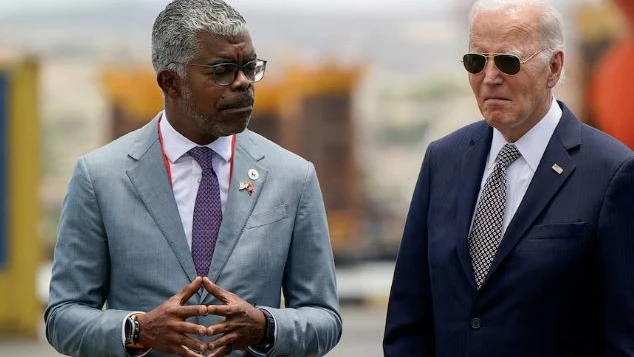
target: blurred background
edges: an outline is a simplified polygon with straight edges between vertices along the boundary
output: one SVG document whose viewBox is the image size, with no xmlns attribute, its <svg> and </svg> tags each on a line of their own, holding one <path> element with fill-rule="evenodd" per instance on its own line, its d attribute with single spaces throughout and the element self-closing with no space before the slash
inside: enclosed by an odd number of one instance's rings
<svg viewBox="0 0 634 357">
<path fill-rule="evenodd" d="M 432 141 L 480 117 L 459 59 L 467 49 L 467 14 L 473 0 L 228 0 L 246 18 L 259 58 L 268 59 L 266 78 L 256 85 L 256 105 L 250 128 L 315 162 L 324 194 L 336 264 L 344 322 L 343 340 L 328 356 L 381 356 L 381 342 L 387 298 L 395 259 L 410 198 L 426 146 Z M 44 341 L 42 313 L 47 300 L 50 266 L 61 205 L 73 166 L 80 155 L 148 122 L 163 106 L 150 63 L 150 38 L 152 22 L 168 0 L 23 0 L 0 2 L 0 356 L 59 356 Z M 555 92 L 582 120 L 605 131 L 634 148 L 634 102 L 631 98 L 634 69 L 630 62 L 634 52 L 634 38 L 629 27 L 634 19 L 634 0 L 561 0 L 553 2 L 565 18 L 567 39 L 566 78 Z"/>
</svg>

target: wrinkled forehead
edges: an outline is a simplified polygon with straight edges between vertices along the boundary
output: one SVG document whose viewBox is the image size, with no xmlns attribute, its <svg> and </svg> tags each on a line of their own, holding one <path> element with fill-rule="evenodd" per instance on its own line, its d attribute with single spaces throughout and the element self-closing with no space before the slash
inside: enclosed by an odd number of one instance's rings
<svg viewBox="0 0 634 357">
<path fill-rule="evenodd" d="M 209 57 L 231 59 L 242 59 L 246 57 L 250 57 L 254 55 L 255 51 L 251 38 L 248 32 L 235 35 L 227 36 L 202 31 L 202 32 L 197 33 L 198 51 L 198 55 L 204 57 Z"/>
</svg>

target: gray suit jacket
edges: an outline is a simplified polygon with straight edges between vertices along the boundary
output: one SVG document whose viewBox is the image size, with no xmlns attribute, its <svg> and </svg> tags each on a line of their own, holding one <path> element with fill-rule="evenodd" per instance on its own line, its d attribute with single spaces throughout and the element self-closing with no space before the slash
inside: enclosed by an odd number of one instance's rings
<svg viewBox="0 0 634 357">
<path fill-rule="evenodd" d="M 76 356 L 127 356 L 122 343 L 122 321 L 130 312 L 152 310 L 197 277 L 162 157 L 155 118 L 149 124 L 86 155 L 78 161 L 63 206 L 55 251 L 49 301 L 45 314 L 47 339 L 61 353 Z M 322 196 L 313 164 L 246 129 L 237 136 L 233 169 L 228 198 L 209 274 L 212 281 L 252 303 L 269 309 L 277 322 L 276 343 L 269 356 L 316 356 L 324 354 L 335 346 L 341 335 L 341 318 L 338 311 L 334 266 Z M 189 304 L 220 304 L 213 296 L 202 289 L 190 299 Z M 252 195 L 238 188 L 241 181 L 251 181 L 255 187 Z M 197 322 L 208 326 L 221 318 L 214 316 L 200 317 Z M 249 180 L 247 172 L 253 168 L 261 174 L 258 180 Z M 231 356 L 248 356 L 248 351 L 234 351 Z M 164 356 L 156 350 L 148 356 Z M 280 308 L 283 291 L 285 308 Z"/>
</svg>

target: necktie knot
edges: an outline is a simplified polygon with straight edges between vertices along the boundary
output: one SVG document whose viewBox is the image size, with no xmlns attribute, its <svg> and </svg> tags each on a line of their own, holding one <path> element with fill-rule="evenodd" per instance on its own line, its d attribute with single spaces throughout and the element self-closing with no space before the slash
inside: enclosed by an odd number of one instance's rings
<svg viewBox="0 0 634 357">
<path fill-rule="evenodd" d="M 188 154 L 198 163 L 202 170 L 202 171 L 213 170 L 212 165 L 212 159 L 214 151 L 209 148 L 205 146 L 198 146 L 189 150 Z"/>
<path fill-rule="evenodd" d="M 496 158 L 496 162 L 501 168 L 505 169 L 512 163 L 521 156 L 521 154 L 515 145 L 511 144 L 505 144 L 498 154 Z"/>
</svg>

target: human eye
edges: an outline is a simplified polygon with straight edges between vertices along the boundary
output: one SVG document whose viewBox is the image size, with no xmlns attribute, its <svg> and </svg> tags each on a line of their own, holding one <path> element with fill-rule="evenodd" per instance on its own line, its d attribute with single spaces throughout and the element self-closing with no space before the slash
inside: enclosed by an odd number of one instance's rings
<svg viewBox="0 0 634 357">
<path fill-rule="evenodd" d="M 210 74 L 216 76 L 223 75 L 234 72 L 236 68 L 236 65 L 231 63 L 220 63 L 222 64 L 218 64 L 210 66 L 209 65 Z"/>
<path fill-rule="evenodd" d="M 242 69 L 245 73 L 254 73 L 257 67 L 257 60 L 253 60 L 243 64 Z"/>
</svg>

